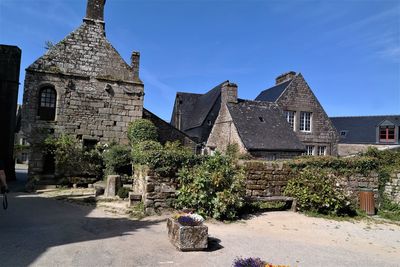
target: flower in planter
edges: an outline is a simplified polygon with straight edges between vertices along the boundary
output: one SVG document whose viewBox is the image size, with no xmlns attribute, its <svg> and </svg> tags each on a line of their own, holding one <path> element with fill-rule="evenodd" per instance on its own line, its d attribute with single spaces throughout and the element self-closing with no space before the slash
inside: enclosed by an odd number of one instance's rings
<svg viewBox="0 0 400 267">
<path fill-rule="evenodd" d="M 191 213 L 193 214 L 189 214 L 188 216 L 195 220 L 195 221 L 199 223 L 203 223 L 205 219 L 200 215 L 195 213 Z"/>
<path fill-rule="evenodd" d="M 233 264 L 233 267 L 288 267 L 290 266 L 282 265 L 275 265 L 268 263 L 264 261 L 259 258 L 252 258 L 254 257 L 244 258 L 243 258 L 240 257 L 236 258 Z"/>
<path fill-rule="evenodd" d="M 234 267 L 262 267 L 267 266 L 266 263 L 259 258 L 253 258 L 251 257 L 247 258 L 243 258 L 237 257 L 239 258 L 236 258 L 233 264 Z"/>
<path fill-rule="evenodd" d="M 178 213 L 172 216 L 172 217 L 182 225 L 185 226 L 195 226 L 200 225 L 204 222 L 204 218 L 200 215 L 195 213 Z"/>
<path fill-rule="evenodd" d="M 186 226 L 196 226 L 200 224 L 192 218 L 188 216 L 180 216 L 177 220 L 181 225 Z"/>
</svg>

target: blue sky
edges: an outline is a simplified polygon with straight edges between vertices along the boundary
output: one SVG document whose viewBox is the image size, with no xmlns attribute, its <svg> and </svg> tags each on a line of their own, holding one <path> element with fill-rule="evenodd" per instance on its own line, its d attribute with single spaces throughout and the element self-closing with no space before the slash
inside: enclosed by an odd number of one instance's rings
<svg viewBox="0 0 400 267">
<path fill-rule="evenodd" d="M 145 85 L 145 107 L 169 122 L 176 92 L 181 91 L 203 93 L 225 80 L 237 83 L 239 87 L 239 98 L 254 99 L 260 91 L 274 85 L 275 76 L 290 70 L 301 72 L 327 112 L 329 116 L 400 114 L 400 1 L 348 1 L 342 0 L 308 1 L 196 0 L 107 0 L 105 14 L 107 37 L 128 63 L 132 50 L 141 51 L 140 75 Z M 21 104 L 25 68 L 45 52 L 44 45 L 47 40 L 56 43 L 81 24 L 86 8 L 86 0 L 0 0 L 0 43 L 16 45 L 22 49 L 21 80 L 19 99 Z"/>
</svg>

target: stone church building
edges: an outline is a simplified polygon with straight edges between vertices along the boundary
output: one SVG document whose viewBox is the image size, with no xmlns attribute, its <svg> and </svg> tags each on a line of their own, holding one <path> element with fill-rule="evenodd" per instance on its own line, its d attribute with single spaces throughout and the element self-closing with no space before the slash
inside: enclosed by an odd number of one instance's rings
<svg viewBox="0 0 400 267">
<path fill-rule="evenodd" d="M 88 0 L 87 5 L 86 16 L 80 26 L 61 41 L 52 47 L 42 56 L 29 66 L 26 70 L 24 89 L 22 120 L 22 130 L 31 146 L 28 176 L 31 177 L 36 174 L 54 174 L 54 160 L 44 153 L 40 146 L 44 139 L 50 135 L 58 136 L 62 134 L 68 134 L 76 137 L 82 141 L 83 146 L 91 147 L 100 142 L 116 141 L 120 143 L 127 143 L 127 128 L 129 123 L 144 116 L 149 119 L 157 122 L 161 121 L 159 131 L 168 132 L 168 137 L 181 141 L 186 145 L 194 144 L 189 137 L 170 126 L 169 128 L 160 119 L 150 112 L 144 112 L 143 104 L 144 94 L 144 85 L 139 76 L 139 52 L 132 52 L 130 65 L 126 63 L 105 36 L 104 8 L 106 0 Z"/>
</svg>

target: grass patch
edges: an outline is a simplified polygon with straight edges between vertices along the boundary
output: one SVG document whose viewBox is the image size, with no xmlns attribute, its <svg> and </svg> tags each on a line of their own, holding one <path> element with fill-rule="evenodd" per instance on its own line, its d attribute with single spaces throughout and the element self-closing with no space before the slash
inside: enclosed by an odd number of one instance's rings
<svg viewBox="0 0 400 267">
<path fill-rule="evenodd" d="M 400 222 L 400 211 L 395 211 L 381 210 L 383 211 L 378 211 L 378 215 L 383 218 L 388 219 L 394 221 Z"/>
<path fill-rule="evenodd" d="M 383 218 L 395 221 L 400 221 L 400 205 L 391 201 L 386 197 L 384 197 L 381 203 L 380 207 L 378 211 L 378 215 Z"/>
<path fill-rule="evenodd" d="M 139 202 L 139 203 L 132 207 L 127 211 L 127 215 L 128 214 L 130 218 L 134 219 L 138 219 L 139 220 L 144 218 L 145 217 L 146 217 L 145 211 L 144 204 L 143 202 Z"/>
</svg>

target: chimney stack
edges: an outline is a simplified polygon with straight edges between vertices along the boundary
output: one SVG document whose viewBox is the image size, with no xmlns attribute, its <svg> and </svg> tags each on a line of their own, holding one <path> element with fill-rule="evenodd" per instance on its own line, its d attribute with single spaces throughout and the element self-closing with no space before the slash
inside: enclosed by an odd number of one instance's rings
<svg viewBox="0 0 400 267">
<path fill-rule="evenodd" d="M 134 51 L 133 50 L 131 57 L 131 65 L 133 72 L 133 76 L 135 79 L 139 79 L 139 70 L 140 56 L 140 52 Z"/>
<path fill-rule="evenodd" d="M 284 73 L 280 75 L 276 78 L 276 85 L 292 79 L 296 76 L 296 72 L 292 71 L 290 71 L 285 73 Z"/>
<path fill-rule="evenodd" d="M 228 81 L 227 81 L 222 85 L 221 90 L 221 100 L 222 104 L 233 103 L 237 103 L 238 86 L 234 83 L 232 83 Z"/>
<path fill-rule="evenodd" d="M 85 19 L 89 20 L 98 21 L 104 21 L 104 8 L 106 1 L 107 0 L 88 0 L 87 2 L 86 17 Z"/>
</svg>

